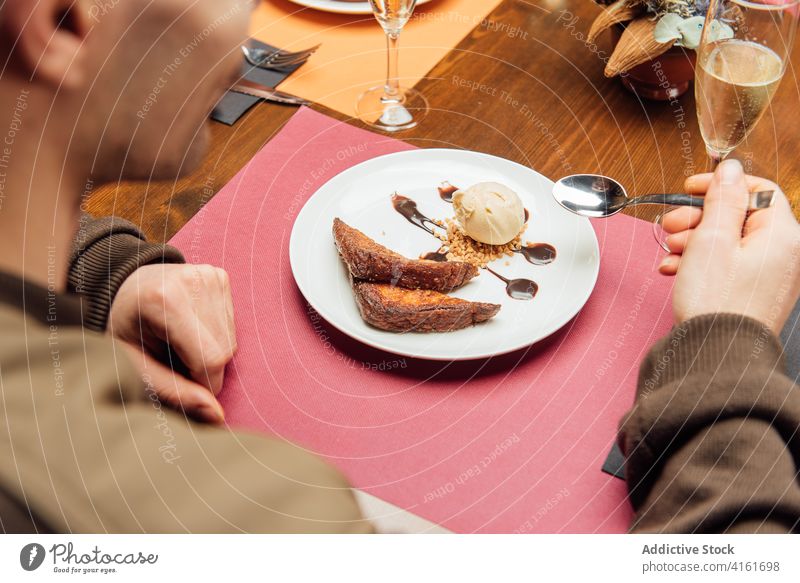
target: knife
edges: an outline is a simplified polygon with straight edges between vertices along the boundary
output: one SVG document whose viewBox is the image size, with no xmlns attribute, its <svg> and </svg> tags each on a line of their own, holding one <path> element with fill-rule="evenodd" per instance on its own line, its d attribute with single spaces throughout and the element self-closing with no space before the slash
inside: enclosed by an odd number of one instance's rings
<svg viewBox="0 0 800 583">
<path fill-rule="evenodd" d="M 246 79 L 242 79 L 229 89 L 232 91 L 264 99 L 268 101 L 294 105 L 309 105 L 312 103 L 307 100 L 251 81 Z"/>
</svg>

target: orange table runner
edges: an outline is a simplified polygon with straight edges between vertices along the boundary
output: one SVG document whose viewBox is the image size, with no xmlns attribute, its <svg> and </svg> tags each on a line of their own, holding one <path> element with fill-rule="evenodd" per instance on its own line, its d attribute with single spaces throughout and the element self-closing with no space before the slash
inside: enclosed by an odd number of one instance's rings
<svg viewBox="0 0 800 583">
<path fill-rule="evenodd" d="M 344 15 L 328 13 L 300 6 L 284 0 L 267 0 L 260 3 L 253 16 L 250 33 L 255 38 L 289 50 L 298 50 L 320 43 L 321 47 L 309 62 L 280 85 L 281 90 L 306 98 L 348 115 L 355 115 L 355 101 L 364 90 L 383 83 L 386 70 L 386 41 L 381 27 L 372 15 Z M 486 21 L 486 16 L 503 0 L 434 0 L 418 7 L 401 35 L 400 73 L 402 85 L 413 86 L 475 27 L 482 24 L 497 34 L 523 34 L 502 23 Z"/>
</svg>

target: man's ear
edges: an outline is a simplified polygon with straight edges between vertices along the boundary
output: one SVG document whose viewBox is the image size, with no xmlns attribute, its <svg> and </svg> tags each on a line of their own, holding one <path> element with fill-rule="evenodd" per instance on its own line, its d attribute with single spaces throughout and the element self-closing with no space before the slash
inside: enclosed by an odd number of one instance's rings
<svg viewBox="0 0 800 583">
<path fill-rule="evenodd" d="M 83 66 L 81 47 L 90 28 L 89 19 L 82 0 L 7 0 L 2 12 L 2 33 L 12 45 L 11 63 L 26 76 L 53 86 L 71 89 L 80 86 L 84 81 L 86 73 Z"/>
</svg>

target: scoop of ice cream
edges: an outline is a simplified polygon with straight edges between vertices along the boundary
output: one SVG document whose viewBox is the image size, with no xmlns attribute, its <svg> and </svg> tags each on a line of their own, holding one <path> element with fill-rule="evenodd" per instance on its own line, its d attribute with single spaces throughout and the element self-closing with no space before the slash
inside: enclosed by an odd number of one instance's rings
<svg viewBox="0 0 800 583">
<path fill-rule="evenodd" d="M 466 235 L 477 241 L 494 245 L 503 245 L 514 239 L 520 232 L 524 224 L 524 207 L 518 195 L 509 188 L 501 184 L 492 182 L 477 183 L 465 190 L 455 192 L 452 199 L 456 216 Z"/>
</svg>

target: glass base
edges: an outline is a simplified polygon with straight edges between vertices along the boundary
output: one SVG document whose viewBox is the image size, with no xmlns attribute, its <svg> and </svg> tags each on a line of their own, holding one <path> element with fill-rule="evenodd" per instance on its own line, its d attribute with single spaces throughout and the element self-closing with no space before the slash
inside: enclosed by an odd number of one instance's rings
<svg viewBox="0 0 800 583">
<path fill-rule="evenodd" d="M 662 249 L 668 253 L 671 253 L 671 249 L 667 245 L 665 239 L 667 234 L 661 226 L 662 221 L 665 215 L 678 207 L 673 207 L 658 214 L 652 225 L 653 234 L 656 240 Z"/>
<path fill-rule="evenodd" d="M 356 105 L 356 112 L 360 120 L 371 127 L 385 131 L 392 132 L 415 128 L 428 112 L 428 102 L 420 92 L 410 88 L 400 88 L 396 98 L 386 99 L 384 86 L 380 86 L 369 89 L 358 98 Z"/>
</svg>

